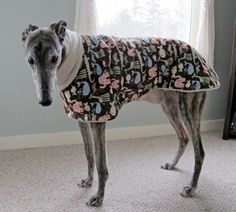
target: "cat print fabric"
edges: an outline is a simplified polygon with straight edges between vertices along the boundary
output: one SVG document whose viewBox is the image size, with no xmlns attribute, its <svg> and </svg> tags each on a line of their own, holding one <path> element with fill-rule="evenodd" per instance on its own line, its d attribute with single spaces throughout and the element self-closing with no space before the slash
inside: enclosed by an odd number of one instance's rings
<svg viewBox="0 0 236 212">
<path fill-rule="evenodd" d="M 197 92 L 207 90 L 217 89 L 220 85 L 218 76 L 206 61 L 196 50 L 186 43 L 178 40 L 172 40 L 148 37 L 149 38 L 123 38 L 99 35 L 95 36 L 81 35 L 84 52 L 81 66 L 76 77 L 70 85 L 61 91 L 61 95 L 64 101 L 67 114 L 72 114 L 72 117 L 83 121 L 102 122 L 111 120 L 115 118 L 123 104 L 133 101 L 136 101 L 154 87 L 185 92 Z"/>
</svg>

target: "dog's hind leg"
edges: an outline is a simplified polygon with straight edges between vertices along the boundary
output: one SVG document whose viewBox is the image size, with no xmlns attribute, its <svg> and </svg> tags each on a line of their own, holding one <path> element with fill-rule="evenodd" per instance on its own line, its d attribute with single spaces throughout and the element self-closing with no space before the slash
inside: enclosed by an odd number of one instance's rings
<svg viewBox="0 0 236 212">
<path fill-rule="evenodd" d="M 191 197 L 194 193 L 197 187 L 199 176 L 201 171 L 204 158 L 205 155 L 202 144 L 200 130 L 200 125 L 201 115 L 204 103 L 205 102 L 206 92 L 197 92 L 193 93 L 179 93 L 180 97 L 179 102 L 181 113 L 187 129 L 192 140 L 194 149 L 195 161 L 194 171 L 190 185 L 184 188 L 182 193 L 181 194 L 182 196 L 187 197 Z"/>
<path fill-rule="evenodd" d="M 188 144 L 189 138 L 185 128 L 184 125 L 179 107 L 179 92 L 173 91 L 161 91 L 161 95 L 160 102 L 161 105 L 163 110 L 167 116 L 171 124 L 175 130 L 178 137 L 179 143 L 179 145 L 177 153 L 175 157 L 171 163 L 167 163 L 161 166 L 162 169 L 165 169 L 170 170 L 174 168 L 183 154 L 187 144 Z"/>
<path fill-rule="evenodd" d="M 105 136 L 105 122 L 91 122 L 90 124 L 93 136 L 95 147 L 96 162 L 98 175 L 98 182 L 99 184 L 97 193 L 93 196 L 90 199 L 87 204 L 89 206 L 97 206 L 95 207 L 101 206 L 104 196 L 105 188 L 105 184 L 107 180 L 108 176 L 106 149 Z"/>
<path fill-rule="evenodd" d="M 88 175 L 86 179 L 81 180 L 81 182 L 77 185 L 80 187 L 89 187 L 91 186 L 93 182 L 94 168 L 94 155 L 92 138 L 89 123 L 85 122 L 83 122 L 79 121 L 79 125 L 83 139 L 84 143 L 84 147 L 87 160 L 88 166 Z"/>
</svg>

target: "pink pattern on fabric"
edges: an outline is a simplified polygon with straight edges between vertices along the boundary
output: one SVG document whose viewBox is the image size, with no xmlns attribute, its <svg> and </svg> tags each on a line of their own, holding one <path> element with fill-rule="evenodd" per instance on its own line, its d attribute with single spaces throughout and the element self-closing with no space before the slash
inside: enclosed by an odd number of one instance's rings
<svg viewBox="0 0 236 212">
<path fill-rule="evenodd" d="M 151 68 L 150 68 L 148 72 L 150 77 L 151 77 L 151 79 L 156 77 L 157 75 L 157 65 L 155 65 Z"/>
<path fill-rule="evenodd" d="M 136 49 L 132 48 L 128 50 L 128 55 L 131 57 L 135 57 L 136 53 L 135 55 L 135 50 Z"/>
<path fill-rule="evenodd" d="M 112 88 L 114 89 L 118 89 L 119 87 L 119 80 L 114 80 L 111 84 Z"/>
<path fill-rule="evenodd" d="M 105 71 L 98 79 L 100 86 L 103 88 L 110 84 L 111 84 L 110 75 L 108 72 L 109 71 Z"/>
<path fill-rule="evenodd" d="M 100 117 L 99 117 L 98 121 L 103 122 L 105 122 L 111 119 L 111 116 L 109 114 L 105 114 L 107 115 L 104 115 Z"/>
<path fill-rule="evenodd" d="M 131 101 L 138 101 L 140 99 L 138 95 L 139 94 L 135 94 L 131 97 Z"/>
<path fill-rule="evenodd" d="M 175 87 L 180 88 L 184 88 L 185 84 L 184 83 L 186 82 L 186 78 L 183 78 L 178 76 L 175 82 Z"/>
<path fill-rule="evenodd" d="M 72 107 L 74 112 L 83 113 L 84 112 L 83 103 L 80 101 L 75 101 L 74 99 Z"/>
</svg>

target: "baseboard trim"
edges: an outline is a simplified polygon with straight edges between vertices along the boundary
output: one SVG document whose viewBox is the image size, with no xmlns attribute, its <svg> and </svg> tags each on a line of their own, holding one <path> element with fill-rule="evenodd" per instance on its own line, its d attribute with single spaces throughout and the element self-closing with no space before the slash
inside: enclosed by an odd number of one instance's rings
<svg viewBox="0 0 236 212">
<path fill-rule="evenodd" d="M 25 135 L 6 137 L 0 137 L 0 150 L 19 149 L 30 148 L 43 147 L 63 145 L 78 144 L 82 143 L 82 138 L 80 133 L 78 129 L 78 131 L 67 132 L 53 133 L 41 134 Z M 161 124 L 159 125 L 153 125 L 137 127 L 117 128 L 113 128 L 107 129 L 107 141 L 133 139 L 146 137 L 150 137 L 176 134 L 170 124 Z M 202 121 L 201 126 L 201 132 L 216 130 L 221 130 L 223 127 L 223 119 L 214 120 Z"/>
</svg>

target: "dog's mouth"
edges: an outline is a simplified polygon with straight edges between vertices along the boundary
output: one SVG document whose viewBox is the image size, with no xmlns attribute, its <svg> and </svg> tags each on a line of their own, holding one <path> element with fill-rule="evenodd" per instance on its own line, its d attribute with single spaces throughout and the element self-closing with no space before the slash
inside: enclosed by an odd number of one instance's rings
<svg viewBox="0 0 236 212">
<path fill-rule="evenodd" d="M 50 106 L 52 104 L 54 95 L 55 87 L 55 82 L 54 78 L 50 78 L 48 79 L 39 81 L 35 81 L 37 82 L 36 85 L 37 94 L 39 102 L 40 105 L 45 107 L 46 106 Z"/>
<path fill-rule="evenodd" d="M 46 106 L 50 106 L 52 103 L 52 98 L 50 97 L 44 97 L 46 98 L 42 98 L 39 102 L 39 104 L 45 107 Z"/>
<path fill-rule="evenodd" d="M 51 96 L 47 90 L 46 91 L 42 91 L 42 95 L 40 99 L 39 97 L 39 104 L 45 107 L 46 106 L 50 106 L 52 104 L 52 100 L 53 101 Z"/>
</svg>

